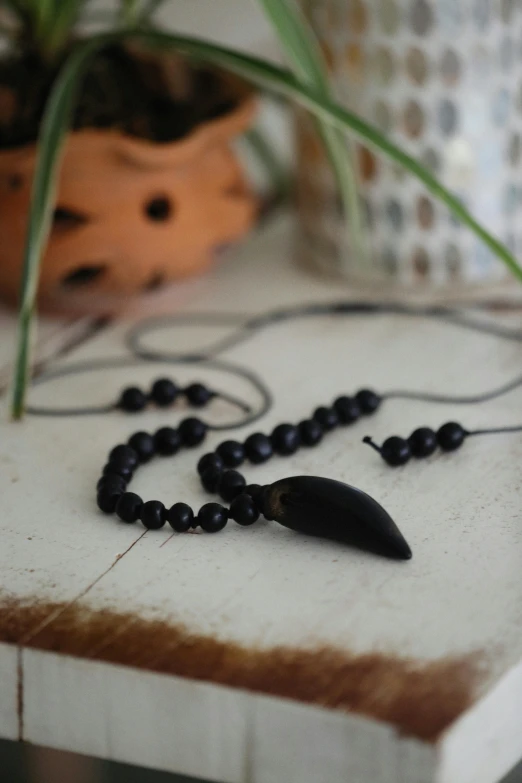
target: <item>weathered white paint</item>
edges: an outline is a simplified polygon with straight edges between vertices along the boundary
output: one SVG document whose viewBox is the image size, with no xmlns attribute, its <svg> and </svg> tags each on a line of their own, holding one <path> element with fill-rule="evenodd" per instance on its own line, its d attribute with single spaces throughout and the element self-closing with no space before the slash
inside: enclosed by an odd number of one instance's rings
<svg viewBox="0 0 522 783">
<path fill-rule="evenodd" d="M 33 650 L 23 650 L 25 689 L 24 739 L 37 744 L 228 783 L 300 783 L 304 781 L 327 783 L 368 783 L 425 783 L 433 780 L 436 750 L 403 738 L 399 739 L 389 727 L 375 722 L 205 683 L 198 683 L 98 662 L 94 663 Z"/>
<path fill-rule="evenodd" d="M 488 783 L 493 780 L 499 780 L 511 770 L 522 757 L 522 662 L 510 670 L 500 683 L 458 720 L 441 743 L 441 754 L 442 762 L 437 779 L 437 783 L 452 783 L 457 780 L 461 783 Z"/>
<path fill-rule="evenodd" d="M 126 762 L 137 765 L 178 771 L 184 774 L 234 783 L 242 781 L 246 738 L 247 699 L 245 695 L 214 686 L 100 663 L 96 663 L 24 649 L 23 658 L 25 686 L 24 738 L 37 744 Z"/>
<path fill-rule="evenodd" d="M 146 534 L 96 513 L 92 491 L 108 449 L 137 429 L 154 429 L 184 414 L 149 412 L 133 419 L 123 416 L 61 421 L 30 419 L 20 425 L 2 424 L 0 439 L 0 495 L 2 499 L 0 567 L 3 588 L 17 598 L 77 603 L 95 610 L 106 608 L 184 623 L 192 630 L 262 648 L 281 643 L 304 647 L 333 644 L 354 653 L 372 651 L 427 660 L 479 652 L 486 661 L 477 699 L 489 691 L 492 707 L 487 710 L 488 731 L 499 750 L 494 764 L 484 764 L 480 783 L 494 783 L 496 772 L 522 753 L 515 710 L 496 718 L 503 702 L 497 684 L 522 658 L 522 522 L 520 516 L 520 469 L 522 440 L 517 434 L 475 440 L 460 452 L 390 471 L 360 440 L 365 435 L 409 434 L 418 425 L 436 426 L 455 417 L 471 428 L 521 420 L 519 391 L 486 406 L 463 408 L 389 402 L 376 417 L 330 435 L 319 448 L 245 471 L 249 479 L 263 484 L 291 474 L 318 474 L 348 481 L 370 492 L 391 512 L 414 550 L 414 560 L 400 564 L 296 535 L 268 522 L 244 530 L 232 525 L 220 536 L 169 536 L 168 530 Z M 288 780 L 289 768 L 309 769 L 306 741 L 298 761 L 299 737 L 322 716 L 325 728 L 317 743 L 334 743 L 324 780 L 371 772 L 376 782 L 385 757 L 411 783 L 433 782 L 432 751 L 419 743 L 403 744 L 390 730 L 373 724 L 383 754 L 374 754 L 366 735 L 349 757 L 341 750 L 358 726 L 369 722 L 297 705 L 281 705 L 291 740 L 275 747 L 270 728 L 282 717 L 251 718 L 255 736 L 246 739 L 258 777 L 252 777 L 223 734 L 212 734 L 200 759 L 189 742 L 171 756 L 151 727 L 177 709 L 159 696 L 173 678 L 26 652 L 25 725 L 31 741 L 192 774 L 200 774 L 229 780 Z M 278 421 L 304 419 L 317 405 L 363 386 L 436 389 L 467 393 L 507 381 L 520 367 L 522 346 L 439 324 L 381 317 L 349 320 L 317 319 L 271 327 L 249 344 L 232 349 L 226 357 L 247 364 L 268 380 L 278 402 L 273 412 L 255 428 L 267 431 Z M 275 229 L 256 239 L 241 253 L 204 279 L 183 284 L 158 300 L 160 307 L 254 312 L 278 305 L 348 296 L 337 284 L 300 276 L 289 264 L 283 229 Z M 122 385 L 132 381 L 143 385 L 164 372 L 183 381 L 195 377 L 194 369 L 153 366 L 79 377 L 38 390 L 31 398 L 63 405 L 112 399 Z M 195 475 L 196 453 L 153 463 L 139 471 L 132 488 L 149 498 L 205 503 Z M 468 783 L 462 759 L 482 743 L 480 711 L 477 729 L 446 736 L 439 755 L 445 773 L 440 783 Z M 76 359 L 124 354 L 122 323 L 73 352 Z M 209 329 L 158 334 L 154 344 L 192 350 L 212 334 Z M 249 394 L 242 383 L 201 369 L 197 376 L 231 392 Z M 183 683 L 183 711 L 198 710 L 200 684 Z M 225 688 L 214 704 L 203 701 L 202 714 L 220 715 L 231 692 Z M 204 414 L 219 422 L 235 413 L 217 401 Z M 233 717 L 261 698 L 240 695 L 230 708 Z M 53 687 L 38 684 L 39 667 L 48 667 Z M 81 707 L 82 732 L 72 726 L 72 709 Z M 131 724 L 110 719 L 113 710 L 127 712 Z M 131 721 L 131 706 L 143 710 L 144 722 Z M 514 685 L 513 705 L 522 691 L 520 678 Z M 217 741 L 228 751 L 224 759 L 215 750 Z M 212 434 L 207 444 L 210 449 L 222 439 Z"/>
<path fill-rule="evenodd" d="M 361 718 L 326 711 L 259 696 L 254 702 L 254 714 L 251 749 L 249 759 L 254 783 L 279 783 L 283 780 L 292 782 L 309 781 L 364 783 L 423 783 L 433 780 L 435 766 L 435 750 L 417 742 L 398 737 L 394 731 L 382 724 Z"/>
<path fill-rule="evenodd" d="M 17 739 L 19 730 L 18 723 L 18 711 L 17 707 L 18 695 L 18 656 L 16 647 L 4 644 L 0 644 L 0 737 L 11 740 Z"/>
</svg>

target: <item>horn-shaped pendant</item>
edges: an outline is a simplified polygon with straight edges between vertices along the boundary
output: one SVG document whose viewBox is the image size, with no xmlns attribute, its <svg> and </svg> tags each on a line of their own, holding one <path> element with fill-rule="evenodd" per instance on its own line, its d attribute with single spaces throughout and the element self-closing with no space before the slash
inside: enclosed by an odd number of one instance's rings
<svg viewBox="0 0 522 783">
<path fill-rule="evenodd" d="M 383 507 L 367 494 L 347 484 L 326 478 L 301 476 L 283 479 L 266 487 L 263 494 L 263 513 L 266 518 L 277 522 L 290 529 L 312 535 L 335 540 L 389 557 L 400 559 L 410 559 L 413 553 L 397 526 Z"/>
</svg>

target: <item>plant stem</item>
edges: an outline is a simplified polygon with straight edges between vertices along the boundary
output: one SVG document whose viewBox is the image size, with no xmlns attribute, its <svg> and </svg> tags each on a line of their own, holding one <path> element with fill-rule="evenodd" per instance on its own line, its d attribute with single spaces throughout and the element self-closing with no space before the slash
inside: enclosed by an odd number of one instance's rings
<svg viewBox="0 0 522 783">
<path fill-rule="evenodd" d="M 13 382 L 13 395 L 11 411 L 11 415 L 14 420 L 19 420 L 23 417 L 25 402 L 25 389 L 27 388 L 29 376 L 30 358 L 29 354 L 30 350 L 32 334 L 35 328 L 33 315 L 33 311 L 24 307 L 20 311 L 18 325 L 19 334 L 18 345 L 18 350 L 16 355 L 15 372 Z M 16 390 L 23 390 L 22 395 Z"/>
</svg>

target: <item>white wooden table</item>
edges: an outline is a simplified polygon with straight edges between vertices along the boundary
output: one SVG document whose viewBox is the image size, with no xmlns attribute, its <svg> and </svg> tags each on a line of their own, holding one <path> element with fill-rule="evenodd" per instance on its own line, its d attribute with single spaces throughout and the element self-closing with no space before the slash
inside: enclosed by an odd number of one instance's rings
<svg viewBox="0 0 522 783">
<path fill-rule="evenodd" d="M 296 534 L 268 521 L 246 529 L 231 525 L 219 536 L 177 535 L 122 524 L 95 509 L 93 489 L 107 450 L 137 429 L 153 430 L 183 414 L 148 412 L 134 419 L 122 415 L 64 420 L 29 418 L 19 425 L 3 421 L 0 430 L 0 601 L 0 736 L 230 783 L 495 783 L 522 755 L 522 588 L 521 437 L 515 434 L 475 440 L 458 452 L 391 471 L 360 440 L 368 432 L 378 439 L 456 418 L 471 427 L 522 420 L 519 391 L 476 408 L 456 408 L 389 401 L 375 417 L 329 435 L 320 447 L 246 471 L 249 480 L 265 484 L 287 475 L 316 474 L 343 480 L 367 490 L 389 510 L 413 548 L 413 560 L 399 563 Z M 522 346 L 435 323 L 380 316 L 372 319 L 312 319 L 272 327 L 226 355 L 260 372 L 276 396 L 276 406 L 258 428 L 267 431 L 277 422 L 305 418 L 317 405 L 366 385 L 381 389 L 399 386 L 466 393 L 507 381 L 521 364 Z M 258 312 L 274 306 L 355 295 L 337 284 L 309 278 L 291 266 L 286 227 L 275 225 L 204 279 L 189 282 L 153 301 L 158 310 Z M 184 381 L 195 376 L 192 368 L 145 367 L 78 377 L 34 390 L 31 400 L 65 405 L 110 400 L 128 381 L 145 385 L 164 372 Z M 155 462 L 139 472 L 133 485 L 141 495 L 198 504 L 204 501 L 195 473 L 196 452 Z M 58 362 L 124 354 L 123 337 L 129 323 L 118 323 L 85 342 Z M 158 333 L 154 344 L 180 348 L 196 347 L 210 337 L 207 328 Z M 219 387 L 248 396 L 248 388 L 220 374 L 200 371 L 197 376 Z M 231 411 L 217 402 L 206 413 L 222 421 Z M 12 327 L 2 314 L 2 344 Z M 221 436 L 212 433 L 206 445 L 216 446 Z M 58 325 L 64 339 L 74 326 Z"/>
</svg>

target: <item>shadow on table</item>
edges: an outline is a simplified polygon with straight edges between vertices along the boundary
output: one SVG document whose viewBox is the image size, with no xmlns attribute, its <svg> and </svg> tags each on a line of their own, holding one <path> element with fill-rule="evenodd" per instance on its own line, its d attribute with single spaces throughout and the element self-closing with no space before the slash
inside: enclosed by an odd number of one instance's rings
<svg viewBox="0 0 522 783">
<path fill-rule="evenodd" d="M 196 779 L 109 762 L 78 755 L 45 749 L 34 746 L 0 740 L 0 783 L 198 783 Z M 522 762 L 501 782 L 502 783 L 522 783 Z"/>
</svg>

